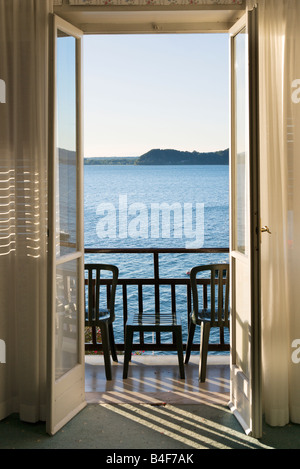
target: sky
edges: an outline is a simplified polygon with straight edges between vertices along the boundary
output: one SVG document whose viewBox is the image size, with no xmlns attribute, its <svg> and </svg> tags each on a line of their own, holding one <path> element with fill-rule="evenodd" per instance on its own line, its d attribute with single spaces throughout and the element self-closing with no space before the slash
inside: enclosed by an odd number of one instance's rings
<svg viewBox="0 0 300 469">
<path fill-rule="evenodd" d="M 71 36 L 64 36 L 59 38 L 57 50 L 57 116 L 58 120 L 57 124 L 58 144 L 59 148 L 75 151 L 76 147 L 76 85 L 75 81 L 76 73 L 76 62 L 75 49 L 76 47 L 75 38 Z"/>
<path fill-rule="evenodd" d="M 139 156 L 154 148 L 204 152 L 221 150 L 229 147 L 229 40 L 227 34 L 194 34 L 158 35 L 101 35 L 84 37 L 84 157 Z"/>
</svg>

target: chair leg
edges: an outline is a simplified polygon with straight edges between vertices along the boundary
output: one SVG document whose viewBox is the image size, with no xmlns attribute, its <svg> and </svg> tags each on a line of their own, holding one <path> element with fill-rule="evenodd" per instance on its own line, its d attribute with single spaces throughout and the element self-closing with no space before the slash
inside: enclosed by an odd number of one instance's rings
<svg viewBox="0 0 300 469">
<path fill-rule="evenodd" d="M 123 375 L 123 379 L 126 379 L 128 375 L 128 368 L 129 362 L 131 359 L 132 348 L 133 334 L 133 330 L 130 328 L 126 327 L 125 334 L 125 352 L 124 356 Z"/>
<path fill-rule="evenodd" d="M 179 329 L 178 327 L 174 335 L 175 337 L 177 350 L 179 366 L 180 373 L 180 377 L 181 379 L 185 379 L 185 374 L 183 358 L 183 354 L 182 337 L 182 333 L 181 326 Z"/>
<path fill-rule="evenodd" d="M 103 351 L 104 357 L 105 371 L 107 381 L 112 379 L 111 368 L 110 353 L 109 334 L 108 325 L 106 321 L 105 323 L 101 324 L 100 329 L 101 327 L 101 332 Z"/>
<path fill-rule="evenodd" d="M 199 379 L 201 382 L 205 382 L 206 376 L 206 367 L 207 361 L 208 347 L 210 331 L 210 323 L 208 322 L 203 322 L 201 326 L 201 335 L 200 352 L 199 373 Z"/>
<path fill-rule="evenodd" d="M 108 327 L 109 333 L 109 337 L 111 352 L 112 358 L 114 362 L 118 362 L 118 361 L 115 344 L 114 338 L 113 325 L 111 324 L 110 323 Z"/>
<path fill-rule="evenodd" d="M 97 338 L 96 327 L 94 326 L 92 326 L 92 341 L 93 345 L 96 345 L 97 343 Z"/>
<path fill-rule="evenodd" d="M 191 349 L 193 341 L 195 330 L 195 325 L 191 320 L 190 322 L 188 334 L 188 338 L 187 342 L 185 360 L 185 364 L 188 364 L 191 352 Z"/>
</svg>

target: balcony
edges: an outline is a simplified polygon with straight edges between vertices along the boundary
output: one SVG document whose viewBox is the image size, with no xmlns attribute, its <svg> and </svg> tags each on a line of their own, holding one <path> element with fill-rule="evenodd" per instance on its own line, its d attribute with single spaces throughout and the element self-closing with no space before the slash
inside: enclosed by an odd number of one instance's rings
<svg viewBox="0 0 300 469">
<path fill-rule="evenodd" d="M 219 262 L 220 255 L 229 254 L 229 248 L 174 249 L 162 248 L 131 248 L 114 249 L 86 248 L 85 255 L 94 263 L 96 255 L 101 255 L 101 262 L 104 262 L 107 254 L 106 263 L 118 263 L 112 260 L 118 254 L 126 255 L 135 254 L 139 256 L 151 255 L 153 265 L 153 278 L 124 278 L 120 271 L 116 297 L 116 320 L 114 324 L 114 330 L 119 330 L 119 334 L 115 334 L 116 348 L 121 355 L 124 351 L 124 339 L 123 333 L 129 309 L 133 307 L 137 310 L 142 311 L 149 306 L 159 312 L 163 308 L 181 313 L 183 325 L 183 345 L 185 349 L 190 314 L 192 306 L 191 290 L 189 276 L 178 278 L 167 278 L 160 275 L 160 256 L 167 254 L 195 254 L 200 255 L 201 263 L 206 264 L 205 255 L 216 255 L 216 262 Z M 141 351 L 146 354 L 150 352 L 168 353 L 175 352 L 176 348 L 172 336 L 167 341 L 162 339 L 159 334 L 147 336 L 142 333 L 134 341 L 134 350 Z M 229 345 L 224 336 L 224 330 L 220 330 L 218 340 L 214 337 L 213 342 L 209 344 L 209 352 L 219 353 L 229 351 Z M 91 339 L 85 345 L 86 353 L 96 353 L 102 350 L 101 338 L 98 340 L 96 330 L 92 330 Z M 198 282 L 202 291 L 204 305 L 207 304 L 209 280 L 200 278 Z M 109 301 L 111 279 L 104 278 L 101 283 L 106 291 L 106 297 Z M 199 351 L 200 343 L 194 343 L 192 351 Z M 129 288 L 131 301 L 129 305 Z M 132 298 L 135 303 L 132 307 Z M 134 288 L 135 292 L 131 293 Z"/>
</svg>

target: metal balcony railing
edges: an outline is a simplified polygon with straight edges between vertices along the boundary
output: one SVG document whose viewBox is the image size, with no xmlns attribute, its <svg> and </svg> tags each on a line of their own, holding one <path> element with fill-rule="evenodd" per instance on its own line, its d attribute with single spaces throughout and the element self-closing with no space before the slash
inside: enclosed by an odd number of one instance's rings
<svg viewBox="0 0 300 469">
<path fill-rule="evenodd" d="M 85 248 L 85 254 L 153 254 L 153 278 L 119 278 L 117 289 L 121 289 L 123 331 L 127 319 L 128 309 L 128 290 L 129 286 L 135 286 L 137 290 L 137 300 L 136 309 L 142 312 L 146 302 L 152 301 L 152 306 L 156 311 L 160 311 L 161 307 L 161 286 L 168 286 L 170 289 L 170 304 L 164 307 L 172 308 L 172 311 L 178 311 L 176 287 L 181 286 L 185 286 L 186 293 L 185 310 L 181 312 L 187 315 L 186 324 L 186 328 L 188 327 L 192 304 L 191 290 L 189 277 L 185 278 L 161 278 L 159 270 L 159 255 L 168 253 L 181 254 L 225 254 L 229 253 L 229 248 L 202 248 L 198 249 L 156 248 L 129 248 L 117 249 Z M 153 351 L 167 352 L 176 350 L 173 341 L 169 342 L 162 341 L 160 335 L 156 334 L 155 340 L 150 342 L 145 340 L 145 338 L 141 332 L 138 343 L 135 339 L 134 350 Z M 221 328 L 219 336 L 219 343 L 209 343 L 209 351 L 222 352 L 229 350 L 229 344 L 224 341 L 224 332 Z M 95 329 L 92 333 L 92 341 L 85 344 L 85 351 L 102 351 L 102 344 L 98 340 Z M 207 306 L 208 294 L 209 280 L 200 278 L 197 283 L 202 286 L 204 306 Z M 144 298 L 144 290 L 146 286 L 153 286 L 154 290 L 154 294 L 151 300 Z M 107 301 L 109 301 L 111 279 L 102 279 L 101 283 L 106 286 L 106 293 Z M 121 352 L 124 351 L 124 343 L 116 342 L 116 349 Z M 192 350 L 199 350 L 199 343 L 194 343 Z M 120 314 L 116 310 L 116 315 Z M 107 263 L 111 263 L 108 259 Z"/>
</svg>

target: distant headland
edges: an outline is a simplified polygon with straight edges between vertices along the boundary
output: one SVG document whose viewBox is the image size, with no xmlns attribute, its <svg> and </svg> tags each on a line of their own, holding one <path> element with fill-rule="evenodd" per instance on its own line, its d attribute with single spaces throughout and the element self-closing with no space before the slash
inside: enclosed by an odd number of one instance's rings
<svg viewBox="0 0 300 469">
<path fill-rule="evenodd" d="M 191 152 L 168 149 L 153 149 L 139 157 L 102 157 L 84 158 L 84 165 L 229 165 L 229 149 L 213 152 L 202 152 L 202 153 L 195 151 Z"/>
</svg>

